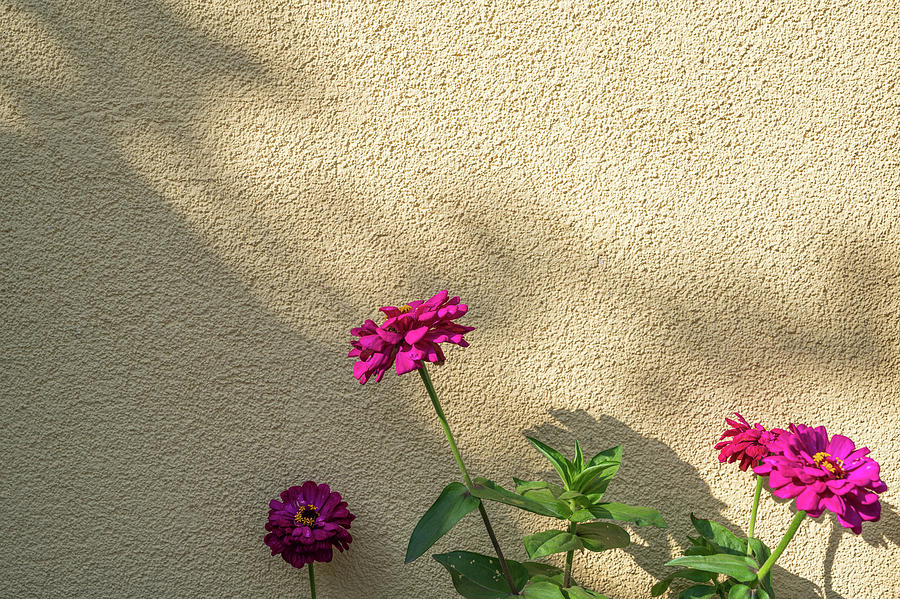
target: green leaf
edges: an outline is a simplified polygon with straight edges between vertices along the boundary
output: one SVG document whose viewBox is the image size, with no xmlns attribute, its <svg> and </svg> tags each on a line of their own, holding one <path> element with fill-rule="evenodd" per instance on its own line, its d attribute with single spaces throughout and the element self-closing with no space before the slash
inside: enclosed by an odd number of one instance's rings
<svg viewBox="0 0 900 599">
<path fill-rule="evenodd" d="M 575 479 L 570 487 L 583 493 L 603 493 L 608 485 L 613 476 L 618 469 L 618 465 L 614 464 L 602 463 L 584 469 Z M 594 484 L 598 478 L 607 485 Z M 594 490 L 595 486 L 598 489 L 601 485 L 603 487 L 603 491 Z"/>
<path fill-rule="evenodd" d="M 750 538 L 749 541 L 751 549 L 758 564 L 764 564 L 768 559 L 771 554 L 770 550 L 761 540 L 754 538 Z M 772 570 L 770 569 L 762 579 L 761 583 L 769 596 L 774 599 L 775 595 L 772 585 Z"/>
<path fill-rule="evenodd" d="M 718 548 L 720 553 L 725 553 L 735 555 L 746 555 L 746 542 L 735 535 L 725 527 L 713 521 L 696 518 L 692 513 L 690 516 L 693 524 L 697 531 L 707 539 L 711 540 Z"/>
<path fill-rule="evenodd" d="M 743 584 L 738 584 L 731 588 L 728 594 L 728 599 L 751 599 L 751 588 Z"/>
<path fill-rule="evenodd" d="M 757 565 L 751 558 L 744 556 L 738 556 L 726 554 L 717 554 L 706 556 L 686 556 L 677 558 L 668 562 L 666 566 L 682 566 L 699 570 L 724 574 L 742 582 L 750 582 L 755 580 Z"/>
<path fill-rule="evenodd" d="M 661 595 L 667 591 L 672 581 L 672 576 L 669 576 L 659 581 L 651 587 L 651 596 L 656 597 Z"/>
<path fill-rule="evenodd" d="M 586 496 L 576 491 L 565 491 L 558 496 L 557 499 L 565 509 L 560 508 L 560 512 L 568 511 L 571 516 L 571 510 L 570 505 L 573 504 L 579 509 L 584 508 L 590 508 L 596 503 Z M 533 498 L 537 498 L 537 494 L 541 491 L 534 491 L 529 495 Z"/>
<path fill-rule="evenodd" d="M 526 599 L 565 599 L 560 587 L 550 582 L 536 582 L 530 584 L 523 589 L 523 594 Z"/>
<path fill-rule="evenodd" d="M 573 521 L 576 515 L 583 516 L 580 512 L 585 511 L 589 512 L 594 518 L 599 518 L 610 519 L 633 522 L 639 526 L 645 526 L 649 525 L 664 528 L 668 526 L 657 510 L 645 507 L 631 506 L 625 504 L 613 502 L 597 504 L 586 510 L 581 510 L 572 515 L 569 519 Z"/>
<path fill-rule="evenodd" d="M 480 499 L 495 501 L 515 506 L 528 511 L 542 515 L 564 519 L 569 515 L 561 512 L 557 506 L 553 506 L 510 491 L 485 478 L 475 478 L 471 493 Z"/>
<path fill-rule="evenodd" d="M 525 562 L 522 564 L 528 570 L 529 578 L 532 582 L 544 581 L 553 583 L 558 586 L 562 586 L 564 579 L 564 573 L 562 569 L 551 565 L 539 562 Z"/>
<path fill-rule="evenodd" d="M 543 504 L 553 511 L 567 518 L 573 512 L 566 501 L 559 499 L 568 492 L 563 487 L 541 481 L 523 481 L 514 478 L 516 485 L 516 492 L 528 498 Z"/>
<path fill-rule="evenodd" d="M 523 494 L 528 491 L 547 489 L 551 484 L 544 481 L 526 481 L 512 477 L 515 484 L 515 491 L 520 494 Z"/>
<path fill-rule="evenodd" d="M 560 477 L 567 486 L 571 484 L 570 462 L 558 451 L 551 447 L 534 438 L 525 436 L 552 464 Z"/>
<path fill-rule="evenodd" d="M 568 599 L 609 599 L 606 596 L 591 590 L 573 586 L 563 590 L 568 595 Z"/>
<path fill-rule="evenodd" d="M 450 574 L 454 585 L 458 593 L 467 599 L 504 599 L 510 596 L 510 589 L 500 568 L 500 564 L 498 558 L 466 551 L 456 551 L 448 553 L 433 555 L 433 558 L 446 568 Z M 506 560 L 518 594 L 528 581 L 528 571 L 523 565 L 512 560 Z"/>
<path fill-rule="evenodd" d="M 582 548 L 582 544 L 578 538 L 573 534 L 566 531 L 558 530 L 548 530 L 524 538 L 524 542 L 527 554 L 531 558 L 541 557 L 557 553 L 565 552 Z"/>
<path fill-rule="evenodd" d="M 579 524 L 576 530 L 576 535 L 587 550 L 598 552 L 611 549 L 626 547 L 630 542 L 630 537 L 628 532 L 615 524 L 598 522 Z"/>
<path fill-rule="evenodd" d="M 770 599 L 769 595 L 765 590 L 757 588 L 756 590 L 746 585 L 738 584 L 731 588 L 728 594 L 728 599 Z"/>
<path fill-rule="evenodd" d="M 683 569 L 670 575 L 656 583 L 651 589 L 651 595 L 655 597 L 663 594 L 668 588 L 675 578 L 683 578 L 695 582 L 707 582 L 713 579 L 717 575 L 710 573 L 692 569 Z"/>
<path fill-rule="evenodd" d="M 622 446 L 620 445 L 603 451 L 597 454 L 588 462 L 588 466 L 592 466 L 603 462 L 621 464 L 622 458 Z"/>
<path fill-rule="evenodd" d="M 585 466 L 582 449 L 577 439 L 575 442 L 575 456 L 574 463 L 578 471 L 582 471 Z"/>
<path fill-rule="evenodd" d="M 696 585 L 683 590 L 679 595 L 679 599 L 712 599 L 716 598 L 716 587 L 705 585 Z"/>
<path fill-rule="evenodd" d="M 528 571 L 529 577 L 540 576 L 538 575 L 551 577 L 564 573 L 561 568 L 541 562 L 533 562 L 529 561 L 521 563 Z"/>
<path fill-rule="evenodd" d="M 417 524 L 410 538 L 404 563 L 410 563 L 422 555 L 439 539 L 450 530 L 464 516 L 477 508 L 480 502 L 478 498 L 474 497 L 462 483 L 454 482 L 446 486 L 438 498 L 426 512 Z"/>
</svg>

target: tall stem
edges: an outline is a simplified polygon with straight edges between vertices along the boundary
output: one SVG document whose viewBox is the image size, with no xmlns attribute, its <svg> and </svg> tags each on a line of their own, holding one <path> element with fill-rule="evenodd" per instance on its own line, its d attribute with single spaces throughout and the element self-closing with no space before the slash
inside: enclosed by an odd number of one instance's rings
<svg viewBox="0 0 900 599">
<path fill-rule="evenodd" d="M 571 575 L 574 552 L 574 550 L 567 551 L 566 558 L 564 580 L 563 588 L 568 588 L 571 584 Z M 575 534 L 577 530 L 577 522 L 572 522 L 569 527 L 568 533 Z"/>
<path fill-rule="evenodd" d="M 756 475 L 756 487 L 751 512 L 748 531 L 748 538 L 747 555 L 752 556 L 752 549 L 748 539 L 754 538 L 754 533 L 757 514 L 763 482 L 763 477 L 759 475 Z"/>
<path fill-rule="evenodd" d="M 799 528 L 806 514 L 804 510 L 799 510 L 792 520 L 790 525 L 784 536 L 770 556 L 757 573 L 757 579 L 761 581 L 771 569 L 777 560 L 783 552 Z"/>
<path fill-rule="evenodd" d="M 311 562 L 308 567 L 309 571 L 310 588 L 311 594 L 311 599 L 316 599 L 315 580 L 314 572 L 313 563 Z"/>
<path fill-rule="evenodd" d="M 418 371 L 426 388 L 453 454 L 455 458 L 467 488 L 472 489 L 473 484 L 462 459 L 431 380 L 424 363 Z M 490 539 L 498 558 L 500 565 L 509 587 L 512 595 L 518 595 L 512 576 L 482 502 L 479 500 L 479 510 Z"/>
</svg>

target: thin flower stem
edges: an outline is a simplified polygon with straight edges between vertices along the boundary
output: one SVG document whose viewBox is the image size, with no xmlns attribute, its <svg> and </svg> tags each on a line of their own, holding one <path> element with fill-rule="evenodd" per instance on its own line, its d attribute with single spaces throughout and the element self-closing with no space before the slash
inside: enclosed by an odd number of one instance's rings
<svg viewBox="0 0 900 599">
<path fill-rule="evenodd" d="M 316 599 L 315 582 L 314 570 L 312 561 L 309 565 L 309 577 L 310 583 L 311 599 Z"/>
<path fill-rule="evenodd" d="M 758 508 L 762 487 L 764 482 L 763 477 L 759 475 L 756 475 L 756 485 L 750 518 L 748 532 L 748 538 L 747 555 L 752 557 L 752 549 L 749 540 L 753 539 Z"/>
<path fill-rule="evenodd" d="M 760 582 L 766 576 L 785 549 L 799 528 L 807 514 L 804 510 L 799 510 L 792 520 L 790 525 L 784 536 L 770 556 L 757 573 L 757 578 Z"/>
<path fill-rule="evenodd" d="M 424 364 L 418 371 L 426 388 L 453 454 L 455 458 L 467 488 L 472 489 L 473 484 L 459 452 L 454 438 L 437 396 L 432 382 Z M 482 502 L 479 500 L 479 511 L 484 522 L 486 529 L 499 561 L 512 595 L 518 595 L 512 576 Z"/>
<path fill-rule="evenodd" d="M 566 555 L 564 581 L 563 588 L 568 588 L 571 584 L 571 575 L 574 552 L 574 550 L 569 550 Z M 577 522 L 572 522 L 569 527 L 568 533 L 575 534 L 577 530 Z"/>
</svg>

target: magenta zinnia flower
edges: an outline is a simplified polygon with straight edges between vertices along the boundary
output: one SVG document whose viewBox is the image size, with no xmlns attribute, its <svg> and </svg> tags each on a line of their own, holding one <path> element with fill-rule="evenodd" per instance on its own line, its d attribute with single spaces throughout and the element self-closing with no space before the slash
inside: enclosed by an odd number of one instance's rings
<svg viewBox="0 0 900 599">
<path fill-rule="evenodd" d="M 842 526 L 860 535 L 862 521 L 878 521 L 881 510 L 878 494 L 888 489 L 880 477 L 880 466 L 874 459 L 867 457 L 869 448 L 856 449 L 853 441 L 843 435 L 834 435 L 830 440 L 825 428 L 791 424 L 788 433 L 781 435 L 774 444 L 777 454 L 762 458 L 762 463 L 754 468 L 754 473 L 769 475 L 769 484 L 776 496 L 785 499 L 796 498 L 796 507 L 815 519 L 826 509 L 833 512 Z"/>
<path fill-rule="evenodd" d="M 732 427 L 721 434 L 720 440 L 731 437 L 730 441 L 721 441 L 713 447 L 720 450 L 719 461 L 731 463 L 740 460 L 739 468 L 745 472 L 749 466 L 755 466 L 764 457 L 770 454 L 770 446 L 784 430 L 779 429 L 766 430 L 759 422 L 751 426 L 747 420 L 739 414 L 734 413 L 740 421 L 736 421 L 726 418 L 726 423 Z"/>
<path fill-rule="evenodd" d="M 348 356 L 360 359 L 354 364 L 353 375 L 364 385 L 373 374 L 377 383 L 387 370 L 394 364 L 398 375 L 422 368 L 424 362 L 441 364 L 445 359 L 439 344 L 447 342 L 467 348 L 468 344 L 463 338 L 464 334 L 475 329 L 452 322 L 467 313 L 467 305 L 459 303 L 459 296 L 448 299 L 448 291 L 443 290 L 426 301 L 417 300 L 399 307 L 380 307 L 386 318 L 380 326 L 368 319 L 361 327 L 351 329 L 351 334 L 360 338 L 350 342 L 353 347 Z"/>
<path fill-rule="evenodd" d="M 331 562 L 334 546 L 340 551 L 348 548 L 352 538 L 348 530 L 355 516 L 348 511 L 347 504 L 338 492 L 331 492 L 329 485 L 306 481 L 300 486 L 293 486 L 280 493 L 281 501 L 271 500 L 269 515 L 265 528 L 269 533 L 265 535 L 264 541 L 271 549 L 272 555 L 280 554 L 285 561 L 298 569 L 311 562 Z"/>
</svg>

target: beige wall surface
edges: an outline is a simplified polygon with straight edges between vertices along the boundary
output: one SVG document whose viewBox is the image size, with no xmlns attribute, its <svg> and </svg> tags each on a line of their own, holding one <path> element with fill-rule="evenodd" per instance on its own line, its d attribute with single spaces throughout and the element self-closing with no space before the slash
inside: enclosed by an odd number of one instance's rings
<svg viewBox="0 0 900 599">
<path fill-rule="evenodd" d="M 269 498 L 309 478 L 332 483 L 356 512 L 351 550 L 318 569 L 320 598 L 452 598 L 450 579 L 430 557 L 402 565 L 408 534 L 441 487 L 459 476 L 416 374 L 361 386 L 352 378 L 348 331 L 386 304 L 397 304 L 447 288 L 470 305 L 471 348 L 449 348 L 447 364 L 431 371 L 472 472 L 501 481 L 548 474 L 548 466 L 526 442 L 526 432 L 568 448 L 576 437 L 592 452 L 623 442 L 626 462 L 608 497 L 659 508 L 671 524 L 667 531 L 633 529 L 634 546 L 576 560 L 576 577 L 618 599 L 646 597 L 667 560 L 687 543 L 690 511 L 745 529 L 752 482 L 734 467 L 719 464 L 712 446 L 733 410 L 769 425 L 821 424 L 869 446 L 884 468 L 884 517 L 857 536 L 842 531 L 830 515 L 806 523 L 774 571 L 782 599 L 890 599 L 900 595 L 900 447 L 895 440 L 900 411 L 900 246 L 900 7 L 895 0 L 837 1 L 503 1 L 0 0 L 0 183 L 3 317 L 0 489 L 0 597 L 306 597 L 306 574 L 269 555 L 262 541 Z M 552 523 L 493 504 L 490 508 L 510 557 L 524 559 L 520 537 Z M 479 521 L 470 516 L 434 548 L 490 551 Z M 759 534 L 773 545 L 789 523 L 790 506 L 765 499 Z"/>
</svg>

